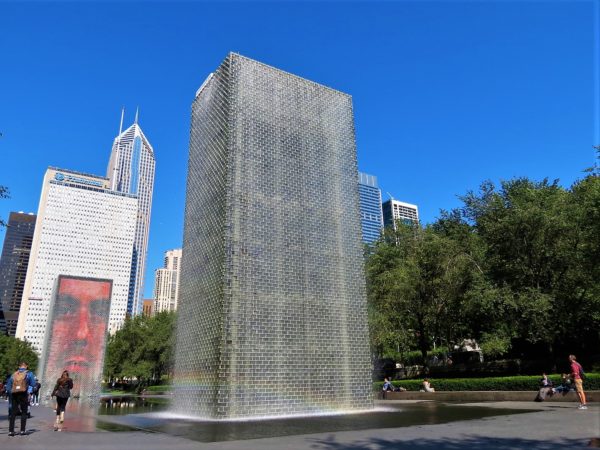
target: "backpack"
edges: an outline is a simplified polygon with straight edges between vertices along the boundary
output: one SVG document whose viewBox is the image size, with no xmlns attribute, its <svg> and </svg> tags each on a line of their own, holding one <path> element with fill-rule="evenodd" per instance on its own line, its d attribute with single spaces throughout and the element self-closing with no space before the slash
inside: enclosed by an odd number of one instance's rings
<svg viewBox="0 0 600 450">
<path fill-rule="evenodd" d="M 585 380 L 586 378 L 586 376 L 582 366 L 580 365 L 582 364 L 578 364 L 579 366 L 579 373 L 581 380 Z"/>
<path fill-rule="evenodd" d="M 27 381 L 26 379 L 27 375 L 26 371 L 18 371 L 13 374 L 13 379 L 11 393 L 13 394 L 18 393 L 27 392 Z"/>
</svg>

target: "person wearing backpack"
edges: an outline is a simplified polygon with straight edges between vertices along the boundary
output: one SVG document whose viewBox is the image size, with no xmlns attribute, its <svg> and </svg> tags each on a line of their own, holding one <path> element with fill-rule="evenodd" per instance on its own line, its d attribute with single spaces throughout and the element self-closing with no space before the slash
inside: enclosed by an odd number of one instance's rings
<svg viewBox="0 0 600 450">
<path fill-rule="evenodd" d="M 21 362 L 18 369 L 8 380 L 6 390 L 10 393 L 11 401 L 11 410 L 9 416 L 9 436 L 15 436 L 14 430 L 17 412 L 21 412 L 21 420 L 20 435 L 26 435 L 26 425 L 29 399 L 29 395 L 32 391 L 35 384 L 35 379 L 34 374 L 28 371 L 28 364 L 25 362 Z"/>
<path fill-rule="evenodd" d="M 585 376 L 582 366 L 576 361 L 575 355 L 569 355 L 569 360 L 571 364 L 571 375 L 575 385 L 575 389 L 579 398 L 580 402 L 578 409 L 588 409 L 586 405 L 586 397 L 583 388 L 583 380 Z"/>
</svg>

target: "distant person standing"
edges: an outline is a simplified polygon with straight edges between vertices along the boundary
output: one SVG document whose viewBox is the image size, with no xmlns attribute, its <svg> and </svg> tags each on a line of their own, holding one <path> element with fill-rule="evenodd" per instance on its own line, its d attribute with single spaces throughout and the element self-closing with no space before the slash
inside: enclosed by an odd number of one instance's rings
<svg viewBox="0 0 600 450">
<path fill-rule="evenodd" d="M 40 394 L 41 384 L 36 376 L 35 380 L 35 384 L 33 388 L 31 400 L 30 406 L 39 406 L 39 396 Z"/>
<path fill-rule="evenodd" d="M 583 388 L 583 380 L 584 374 L 582 366 L 576 361 L 576 355 L 569 355 L 569 360 L 571 364 L 571 376 L 574 382 L 576 391 L 580 401 L 578 408 L 583 410 L 588 409 L 586 405 L 586 397 Z"/>
<path fill-rule="evenodd" d="M 56 396 L 56 400 L 57 404 L 56 409 L 56 421 L 54 427 L 54 431 L 62 431 L 62 425 L 64 422 L 64 417 L 66 405 L 71 393 L 71 389 L 73 389 L 73 380 L 69 377 L 69 373 L 65 370 L 57 381 L 52 393 L 52 396 Z"/>
<path fill-rule="evenodd" d="M 10 393 L 11 405 L 9 415 L 9 436 L 16 436 L 14 431 L 17 412 L 21 413 L 20 435 L 26 435 L 26 425 L 28 414 L 28 410 L 29 396 L 32 391 L 35 384 L 34 375 L 28 371 L 28 364 L 25 362 L 21 362 L 18 369 L 9 379 L 6 386 L 6 390 Z"/>
</svg>

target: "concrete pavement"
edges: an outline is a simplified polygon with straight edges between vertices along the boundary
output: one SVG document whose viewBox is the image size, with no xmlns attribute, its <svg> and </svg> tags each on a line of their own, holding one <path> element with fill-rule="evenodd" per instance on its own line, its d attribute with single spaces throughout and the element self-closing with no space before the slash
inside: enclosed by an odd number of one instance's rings
<svg viewBox="0 0 600 450">
<path fill-rule="evenodd" d="M 159 450 L 217 449 L 222 450 L 269 449 L 352 450 L 380 450 L 387 449 L 448 450 L 474 448 L 502 450 L 515 449 L 544 450 L 588 448 L 593 439 L 600 438 L 600 405 L 590 405 L 588 410 L 579 410 L 571 403 L 497 402 L 475 403 L 464 406 L 482 406 L 496 408 L 536 410 L 536 412 L 498 416 L 433 425 L 424 424 L 406 427 L 329 432 L 238 441 L 203 443 L 165 434 L 140 431 L 123 431 L 119 432 L 97 431 L 81 432 L 68 429 L 89 429 L 91 417 L 67 416 L 64 432 L 52 432 L 53 410 L 41 406 L 32 408 L 33 418 L 28 421 L 29 435 L 8 437 L 8 421 L 6 417 L 6 401 L 0 404 L 0 449 L 55 450 L 79 450 L 83 449 L 104 450 L 130 449 Z M 409 404 L 426 407 L 426 402 L 392 401 L 396 404 Z M 391 402 L 387 401 L 377 405 L 385 405 Z"/>
</svg>

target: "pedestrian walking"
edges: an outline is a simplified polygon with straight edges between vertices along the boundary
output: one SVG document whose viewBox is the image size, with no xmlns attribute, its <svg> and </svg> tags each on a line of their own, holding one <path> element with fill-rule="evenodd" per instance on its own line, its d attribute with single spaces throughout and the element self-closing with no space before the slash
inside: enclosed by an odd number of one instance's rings
<svg viewBox="0 0 600 450">
<path fill-rule="evenodd" d="M 28 416 L 28 409 L 29 397 L 35 384 L 35 379 L 34 374 L 28 371 L 28 364 L 25 362 L 21 362 L 18 369 L 8 380 L 6 390 L 10 393 L 11 405 L 9 416 L 9 436 L 15 436 L 15 426 L 16 416 L 19 412 L 21 416 L 20 431 L 20 435 L 26 435 L 26 424 Z"/>
<path fill-rule="evenodd" d="M 583 378 L 585 377 L 583 369 L 581 365 L 576 360 L 576 355 L 569 355 L 569 360 L 571 364 L 571 375 L 575 385 L 575 389 L 580 401 L 578 408 L 583 410 L 588 409 L 586 403 L 586 398 L 585 393 L 583 389 Z"/>
<path fill-rule="evenodd" d="M 69 373 L 65 370 L 57 381 L 52 393 L 52 397 L 56 396 L 56 419 L 54 427 L 54 431 L 62 431 L 66 406 L 68 400 L 72 389 L 73 389 L 73 380 L 69 377 Z"/>
</svg>

